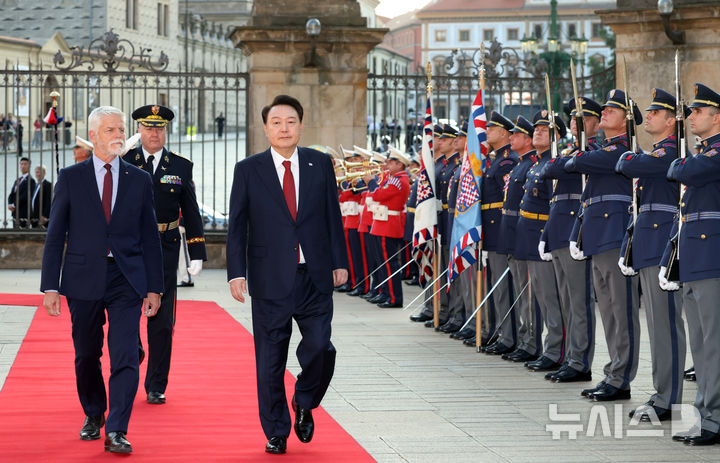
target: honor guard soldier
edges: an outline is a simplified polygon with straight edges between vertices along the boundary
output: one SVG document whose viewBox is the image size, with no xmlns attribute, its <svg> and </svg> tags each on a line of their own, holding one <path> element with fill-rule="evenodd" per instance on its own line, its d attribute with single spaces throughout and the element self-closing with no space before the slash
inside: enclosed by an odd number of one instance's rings
<svg viewBox="0 0 720 463">
<path fill-rule="evenodd" d="M 368 272 L 373 275 L 366 281 L 370 282 L 368 291 L 362 297 L 369 302 L 376 304 L 383 301 L 383 296 L 377 284 L 381 281 L 380 276 L 381 270 L 377 270 L 382 261 L 378 261 L 380 252 L 377 241 L 376 236 L 370 233 L 373 220 L 374 204 L 371 195 L 380 185 L 380 178 L 375 172 L 367 171 L 362 178 L 363 185 L 361 196 L 361 203 L 363 207 L 361 212 L 360 223 L 358 227 L 358 233 L 362 233 L 361 237 L 361 241 L 364 245 Z M 374 153 L 354 145 L 354 152 L 361 153 L 369 160 L 380 162 L 380 158 Z"/>
<path fill-rule="evenodd" d="M 569 249 L 569 238 L 575 222 L 575 216 L 580 209 L 583 187 L 581 174 L 566 172 L 564 166 L 575 154 L 583 149 L 578 143 L 560 156 L 546 163 L 539 178 L 555 180 L 555 185 L 550 206 L 549 217 L 544 229 L 538 248 L 541 259 L 552 261 L 562 308 L 566 317 L 566 352 L 564 365 L 557 371 L 546 374 L 546 378 L 554 382 L 567 382 L 590 381 L 592 362 L 594 357 L 595 309 L 591 290 L 592 278 L 591 262 L 587 259 L 578 261 L 571 257 Z M 584 119 L 584 127 L 589 147 L 597 149 L 595 137 L 600 122 L 601 106 L 590 98 L 581 97 Z M 574 97 L 568 103 L 572 134 L 578 139 L 576 119 L 578 115 Z"/>
<path fill-rule="evenodd" d="M 519 260 L 513 257 L 515 249 L 515 235 L 527 172 L 537 161 L 536 152 L 532 144 L 534 126 L 522 116 L 518 116 L 510 137 L 510 146 L 513 152 L 518 153 L 520 161 L 511 171 L 504 199 L 500 229 L 501 240 L 497 243 L 497 254 L 508 255 L 508 263 L 512 277 L 514 294 L 520 298 L 516 304 L 517 308 L 508 318 L 516 320 L 517 332 L 516 350 L 502 355 L 503 359 L 518 362 L 532 361 L 537 359 L 541 351 L 542 320 L 539 307 L 536 302 L 529 303 L 529 292 L 525 287 L 528 283 L 528 261 L 524 259 Z M 499 335 L 498 339 L 505 345 L 512 345 L 512 324 L 504 323 L 498 330 Z"/>
<path fill-rule="evenodd" d="M 368 272 L 363 243 L 358 229 L 360 224 L 362 192 L 366 189 L 362 179 L 347 178 L 340 186 L 344 190 L 341 194 L 341 211 L 343 215 L 343 222 L 346 233 L 346 238 L 349 249 L 352 282 L 351 289 L 347 294 L 353 296 L 363 295 L 368 291 L 362 287 L 368 284 L 365 280 Z M 364 160 L 362 154 L 354 151 L 342 149 L 342 154 L 346 162 L 360 163 Z"/>
<path fill-rule="evenodd" d="M 542 315 L 542 320 L 547 331 L 543 345 L 543 352 L 537 360 L 526 362 L 524 366 L 534 371 L 553 371 L 558 369 L 564 360 L 565 352 L 565 319 L 557 290 L 552 264 L 541 259 L 538 250 L 538 244 L 549 216 L 550 202 L 553 192 L 553 180 L 541 178 L 542 169 L 551 159 L 553 138 L 550 132 L 551 116 L 547 110 L 540 110 L 534 117 L 533 145 L 536 150 L 537 161 L 528 171 L 525 182 L 523 198 L 520 202 L 520 216 L 516 227 L 514 259 L 527 261 L 531 294 L 531 301 L 539 305 Z M 553 123 L 557 138 L 564 138 L 567 129 L 559 116 L 555 116 Z M 540 336 L 540 320 L 535 318 L 534 323 L 536 341 Z"/>
<path fill-rule="evenodd" d="M 375 208 L 371 233 L 376 236 L 381 252 L 380 257 L 383 268 L 381 273 L 383 281 L 389 278 L 381 287 L 381 291 L 384 296 L 384 300 L 376 304 L 382 308 L 397 308 L 403 306 L 402 277 L 399 271 L 399 256 L 395 256 L 400 249 L 404 234 L 405 218 L 404 208 L 410 192 L 409 177 L 405 169 L 409 164 L 410 160 L 407 156 L 391 146 L 389 149 L 386 164 L 387 171 L 381 187 L 371 194 Z"/>
<path fill-rule="evenodd" d="M 682 197 L 680 215 L 682 222 L 678 238 L 679 252 L 679 280 L 682 285 L 682 300 L 688 323 L 688 336 L 696 371 L 697 383 L 697 394 L 694 405 L 701 415 L 701 429 L 673 436 L 673 440 L 683 441 L 690 445 L 710 445 L 720 442 L 720 364 L 717 359 L 720 348 L 720 319 L 717 305 L 720 296 L 720 94 L 697 82 L 695 86 L 695 97 L 690 105 L 692 112 L 688 119 L 692 133 L 701 138 L 702 152 L 682 159 L 676 159 L 670 166 L 667 177 L 687 187 Z M 669 284 L 664 277 L 660 280 L 665 288 L 677 290 L 677 283 Z M 677 222 L 670 235 L 678 232 Z M 666 269 L 661 268 L 661 277 Z"/>
<path fill-rule="evenodd" d="M 622 156 L 616 166 L 617 171 L 630 178 L 638 178 L 637 191 L 637 218 L 632 226 L 631 258 L 626 267 L 624 261 L 630 236 L 627 232 L 620 253 L 619 265 L 624 274 L 630 276 L 638 272 L 642 291 L 642 304 L 645 309 L 650 337 L 653 382 L 656 392 L 644 406 L 630 412 L 631 418 L 637 413 L 642 421 L 650 421 L 653 415 L 648 411 L 652 410 L 660 421 L 671 419 L 671 405 L 681 404 L 686 347 L 685 336 L 685 326 L 681 312 L 681 298 L 679 292 L 666 292 L 659 288 L 657 270 L 669 237 L 674 217 L 677 212 L 678 184 L 666 178 L 669 166 L 677 158 L 677 141 L 675 134 L 676 97 L 656 87 L 651 94 L 653 98 L 645 118 L 645 129 L 654 138 L 653 150 L 649 153 L 627 153 Z"/>
<path fill-rule="evenodd" d="M 487 124 L 487 141 L 495 153 L 495 158 L 485 172 L 481 187 L 481 212 L 483 265 L 487 265 L 487 286 L 492 288 L 508 266 L 507 256 L 497 252 L 499 244 L 503 239 L 500 232 L 503 202 L 511 171 L 519 161 L 518 155 L 510 148 L 510 132 L 515 126 L 513 122 L 494 110 Z M 500 355 L 513 352 L 516 342 L 516 328 L 510 316 L 504 321 L 508 326 L 496 327 L 505 317 L 513 300 L 513 296 L 511 276 L 509 274 L 497 287 L 490 299 L 487 323 L 483 323 L 483 328 L 487 328 L 487 333 L 480 333 L 486 341 L 496 330 L 510 333 L 505 341 L 498 340 L 486 347 L 485 353 Z"/>
<path fill-rule="evenodd" d="M 621 155 L 628 151 L 628 140 L 626 132 L 626 114 L 629 110 L 638 125 L 642 122 L 642 116 L 637 108 L 628 108 L 625 103 L 625 93 L 616 89 L 610 91 L 601 114 L 600 128 L 604 131 L 607 138 L 602 149 L 579 152 L 565 164 L 566 171 L 588 174 L 582 202 L 582 250 L 577 245 L 580 226 L 577 218 L 569 243 L 571 254 L 577 259 L 592 257 L 593 282 L 611 361 L 604 366 L 605 378 L 594 388 L 583 390 L 582 395 L 596 401 L 626 400 L 630 398 L 630 384 L 637 372 L 639 348 L 638 293 L 638 282 L 636 277 L 625 277 L 617 266 L 619 251 L 630 217 L 629 212 L 632 190 L 631 179 L 615 172 L 615 167 Z"/>
<path fill-rule="evenodd" d="M 170 109 L 159 105 L 145 105 L 132 112 L 132 118 L 137 121 L 140 137 L 140 146 L 128 152 L 123 159 L 150 173 L 153 181 L 155 210 L 162 244 L 165 287 L 160 308 L 155 317 L 148 318 L 147 330 L 148 340 L 148 360 L 145 386 L 148 404 L 165 404 L 165 392 L 168 381 L 176 307 L 177 264 L 179 257 L 180 236 L 178 228 L 180 210 L 184 219 L 189 254 L 191 261 L 188 271 L 191 275 L 197 275 L 202 268 L 202 263 L 206 258 L 205 241 L 202 221 L 197 204 L 192 175 L 193 163 L 164 147 L 167 135 L 166 126 L 175 116 Z"/>
<path fill-rule="evenodd" d="M 417 201 L 417 173 L 420 168 L 420 164 L 416 155 L 411 158 L 411 163 L 409 167 L 409 173 L 411 186 L 410 193 L 406 206 L 406 215 L 405 230 L 404 235 L 406 260 L 413 260 L 413 249 L 412 244 L 413 240 L 414 224 L 415 209 Z M 419 269 L 416 262 L 413 262 L 407 267 L 408 271 L 405 275 L 408 277 L 405 283 L 410 286 L 419 286 Z"/>
</svg>

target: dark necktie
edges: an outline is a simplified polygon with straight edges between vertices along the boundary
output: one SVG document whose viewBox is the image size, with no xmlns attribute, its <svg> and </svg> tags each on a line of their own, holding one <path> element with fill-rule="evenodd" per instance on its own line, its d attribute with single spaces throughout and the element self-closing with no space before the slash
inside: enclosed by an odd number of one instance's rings
<svg viewBox="0 0 720 463">
<path fill-rule="evenodd" d="M 152 177 L 153 175 L 153 171 L 154 155 L 150 155 L 147 159 L 145 169 Z"/>
<path fill-rule="evenodd" d="M 111 216 L 112 195 L 113 189 L 113 184 L 110 164 L 105 164 L 106 173 L 104 179 L 103 191 L 102 196 L 102 203 L 105 214 L 106 220 L 109 224 Z"/>
<path fill-rule="evenodd" d="M 296 214 L 297 216 L 296 207 L 296 196 L 294 179 L 293 175 L 291 171 L 291 161 L 283 161 L 283 166 L 285 167 L 285 171 L 283 179 L 283 191 L 287 205 L 293 220 L 296 220 Z"/>
</svg>

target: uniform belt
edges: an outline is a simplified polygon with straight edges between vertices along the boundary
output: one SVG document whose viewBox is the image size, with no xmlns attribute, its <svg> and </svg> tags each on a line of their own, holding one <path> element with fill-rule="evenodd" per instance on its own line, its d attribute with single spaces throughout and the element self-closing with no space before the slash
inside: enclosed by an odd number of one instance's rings
<svg viewBox="0 0 720 463">
<path fill-rule="evenodd" d="M 179 227 L 179 219 L 175 220 L 175 221 L 167 223 L 158 223 L 158 231 L 162 233 Z"/>
<path fill-rule="evenodd" d="M 408 207 L 407 210 L 407 212 L 411 213 L 415 213 L 415 209 L 413 206 L 412 208 Z"/>
<path fill-rule="evenodd" d="M 652 211 L 656 211 L 673 213 L 677 213 L 678 209 L 677 206 L 658 203 L 653 203 L 649 204 L 645 204 L 640 206 L 639 211 L 641 213 Z"/>
<path fill-rule="evenodd" d="M 502 209 L 502 213 L 503 215 L 517 217 L 518 215 L 518 211 L 509 210 L 505 209 Z"/>
<path fill-rule="evenodd" d="M 481 210 L 495 209 L 502 208 L 503 204 L 503 202 L 497 202 L 493 203 L 483 204 L 481 206 Z"/>
<path fill-rule="evenodd" d="M 449 207 L 448 204 L 442 204 L 442 209 L 444 210 L 448 210 Z"/>
<path fill-rule="evenodd" d="M 582 196 L 581 194 L 556 194 L 558 195 L 554 195 L 550 201 L 550 203 L 554 203 L 559 201 L 568 200 L 579 200 L 583 197 Z"/>
<path fill-rule="evenodd" d="M 696 212 L 687 214 L 682 216 L 682 222 L 692 222 L 700 220 L 720 220 L 720 211 L 704 211 L 700 212 Z"/>
<path fill-rule="evenodd" d="M 532 213 L 522 210 L 521 209 L 520 214 L 523 218 L 525 218 L 535 220 L 540 220 L 547 221 L 550 215 L 546 214 L 542 214 Z"/>
<path fill-rule="evenodd" d="M 401 215 L 401 211 L 388 210 L 387 213 L 390 216 L 397 216 Z"/>
<path fill-rule="evenodd" d="M 609 201 L 633 202 L 631 196 L 627 195 L 603 195 L 594 197 L 588 199 L 583 202 L 583 207 L 586 207 L 592 204 Z"/>
</svg>

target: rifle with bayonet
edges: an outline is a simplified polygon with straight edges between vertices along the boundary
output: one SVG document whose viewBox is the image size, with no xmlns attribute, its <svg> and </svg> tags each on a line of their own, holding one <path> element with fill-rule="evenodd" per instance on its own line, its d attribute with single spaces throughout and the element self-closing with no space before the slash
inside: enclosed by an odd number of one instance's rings
<svg viewBox="0 0 720 463">
<path fill-rule="evenodd" d="M 588 142 L 587 133 L 585 129 L 585 122 L 583 106 L 583 102 L 579 97 L 577 89 L 577 82 L 573 60 L 571 59 L 570 63 L 572 86 L 576 112 L 574 117 L 576 124 L 576 135 L 577 149 L 580 151 L 584 151 L 588 150 Z M 577 219 L 579 222 L 579 228 L 577 240 L 577 246 L 579 250 L 582 250 L 582 230 L 583 210 L 582 207 L 578 213 Z M 586 174 L 581 174 L 581 181 L 582 191 L 585 191 L 586 181 Z"/>
<path fill-rule="evenodd" d="M 623 59 L 623 67 L 624 87 L 626 111 L 626 134 L 628 138 L 631 152 L 638 153 L 638 146 L 634 114 L 634 108 L 635 104 L 628 94 L 628 80 L 627 65 L 625 59 Z M 627 229 L 628 237 L 627 245 L 623 257 L 623 265 L 627 267 L 632 267 L 632 254 L 633 234 L 638 212 L 637 202 L 637 178 L 632 178 L 632 187 L 633 191 L 632 196 L 632 221 Z"/>
<path fill-rule="evenodd" d="M 679 74 L 679 53 L 676 49 L 675 60 L 675 82 L 676 104 L 676 124 L 675 131 L 677 147 L 677 156 L 680 158 L 685 158 L 687 148 L 686 143 L 685 120 L 685 103 L 681 96 L 681 92 Z M 668 262 L 666 268 L 665 278 L 669 281 L 679 281 L 679 239 L 683 221 L 682 212 L 682 193 L 683 185 L 679 183 L 677 196 L 678 200 L 678 232 L 670 239 L 671 250 Z"/>
<path fill-rule="evenodd" d="M 550 148 L 551 150 L 551 158 L 556 158 L 558 155 L 558 144 L 557 136 L 555 120 L 555 115 L 552 109 L 550 86 L 548 74 L 545 74 L 545 80 L 546 96 L 547 108 L 549 123 Z"/>
</svg>

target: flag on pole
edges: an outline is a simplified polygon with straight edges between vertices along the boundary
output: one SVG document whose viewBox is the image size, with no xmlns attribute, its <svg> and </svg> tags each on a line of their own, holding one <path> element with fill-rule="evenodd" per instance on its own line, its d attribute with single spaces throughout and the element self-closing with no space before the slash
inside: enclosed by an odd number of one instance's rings
<svg viewBox="0 0 720 463">
<path fill-rule="evenodd" d="M 469 121 L 467 142 L 463 157 L 463 162 L 461 167 L 460 182 L 458 189 L 455 215 L 450 243 L 452 247 L 448 272 L 450 283 L 466 269 L 471 267 L 477 260 L 476 247 L 481 238 L 481 200 L 480 196 L 482 177 L 489 164 L 486 128 L 487 120 L 483 105 L 483 92 L 482 87 L 478 92 L 472 105 Z"/>
<path fill-rule="evenodd" d="M 51 125 L 55 125 L 59 123 L 56 112 L 56 108 L 53 106 L 51 106 L 47 114 L 43 120 L 46 124 Z"/>
<path fill-rule="evenodd" d="M 437 210 L 435 188 L 435 168 L 433 150 L 433 131 L 431 95 L 428 93 L 423 131 L 423 135 L 421 155 L 421 168 L 417 176 L 417 199 L 415 213 L 413 236 L 413 257 L 418 264 L 420 270 L 419 275 L 420 284 L 424 287 L 427 282 L 432 281 L 432 273 L 433 241 L 437 236 Z"/>
</svg>

